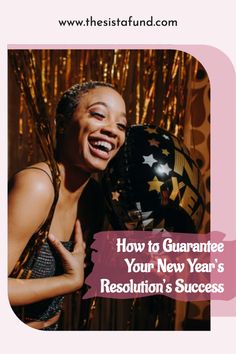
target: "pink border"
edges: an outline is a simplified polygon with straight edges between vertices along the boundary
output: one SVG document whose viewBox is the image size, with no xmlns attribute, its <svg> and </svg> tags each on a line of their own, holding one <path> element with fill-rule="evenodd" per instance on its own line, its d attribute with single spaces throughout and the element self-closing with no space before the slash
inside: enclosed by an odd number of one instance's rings
<svg viewBox="0 0 236 354">
<path fill-rule="evenodd" d="M 234 152 L 236 151 L 235 126 L 235 113 L 236 109 L 235 99 L 236 87 L 235 73 L 233 65 L 228 57 L 221 51 L 215 47 L 203 45 L 146 45 L 117 45 L 92 44 L 86 45 L 63 45 L 59 44 L 55 45 L 9 44 L 7 49 L 165 49 L 182 50 L 191 54 L 200 61 L 207 71 L 211 85 L 211 231 L 219 230 L 225 233 L 228 241 L 236 238 L 236 216 L 235 218 L 236 207 L 235 203 L 236 197 L 236 186 L 235 188 L 236 174 L 235 160 Z M 236 316 L 236 298 L 230 301 L 212 301 L 211 311 L 213 316 Z M 233 276 L 231 281 L 235 281 L 235 276 Z M 231 285 L 236 287 L 236 284 Z"/>
</svg>

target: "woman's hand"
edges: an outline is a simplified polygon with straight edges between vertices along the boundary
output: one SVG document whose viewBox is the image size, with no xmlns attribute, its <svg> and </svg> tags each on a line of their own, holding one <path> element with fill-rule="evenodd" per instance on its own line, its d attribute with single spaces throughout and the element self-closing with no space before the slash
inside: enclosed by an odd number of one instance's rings
<svg viewBox="0 0 236 354">
<path fill-rule="evenodd" d="M 82 287 L 84 280 L 84 270 L 85 248 L 85 244 L 83 241 L 81 226 L 79 220 L 76 220 L 74 232 L 74 242 L 75 240 L 74 248 L 72 252 L 68 251 L 63 245 L 53 234 L 49 234 L 48 238 L 56 250 L 59 254 L 61 258 L 64 271 L 64 276 L 69 280 L 71 288 L 71 292 L 75 291 Z"/>
<path fill-rule="evenodd" d="M 72 252 L 69 252 L 55 236 L 51 234 L 49 235 L 49 239 L 59 254 L 61 258 L 64 269 L 64 274 L 45 278 L 29 279 L 21 279 L 9 278 L 9 299 L 12 306 L 18 306 L 30 304 L 46 299 L 71 293 L 82 287 L 84 280 L 84 269 L 85 249 L 85 245 L 83 241 L 81 229 L 79 221 L 77 219 L 75 226 L 74 238 L 75 242 L 74 248 Z"/>
</svg>

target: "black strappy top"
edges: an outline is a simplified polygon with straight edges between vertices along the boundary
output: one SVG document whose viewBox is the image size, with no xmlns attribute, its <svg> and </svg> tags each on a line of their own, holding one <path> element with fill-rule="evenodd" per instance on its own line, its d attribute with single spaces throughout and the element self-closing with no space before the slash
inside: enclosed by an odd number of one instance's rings
<svg viewBox="0 0 236 354">
<path fill-rule="evenodd" d="M 45 236 L 45 232 L 49 230 L 57 201 L 54 196 L 54 200 L 48 216 L 45 222 L 37 233 L 32 236 L 24 250 L 20 258 L 21 259 L 23 254 L 24 261 L 23 262 L 24 266 L 19 269 L 18 268 L 23 263 L 18 261 L 10 277 L 15 277 L 23 279 L 30 278 L 32 279 L 50 277 L 63 274 L 64 272 L 60 257 Z M 21 307 L 13 307 L 13 310 L 19 318 L 25 322 L 34 321 L 45 321 L 51 318 L 60 312 L 63 304 L 64 296 L 59 296 Z M 72 250 L 72 241 L 63 242 L 63 244 L 68 250 Z M 35 167 L 29 167 L 44 171 L 49 177 L 52 182 L 50 175 L 45 170 Z"/>
</svg>

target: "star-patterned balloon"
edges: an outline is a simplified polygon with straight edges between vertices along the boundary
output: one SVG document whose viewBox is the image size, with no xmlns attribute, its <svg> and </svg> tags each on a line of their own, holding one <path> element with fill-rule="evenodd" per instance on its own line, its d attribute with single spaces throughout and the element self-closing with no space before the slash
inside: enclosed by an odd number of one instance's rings
<svg viewBox="0 0 236 354">
<path fill-rule="evenodd" d="M 196 164 L 188 152 L 182 141 L 177 138 L 166 131 L 152 125 L 135 125 L 128 128 L 126 142 L 118 154 L 109 165 L 107 170 L 104 175 L 103 182 L 104 190 L 108 208 L 108 214 L 112 226 L 116 229 L 142 229 L 147 230 L 162 227 L 168 230 L 178 232 L 197 232 L 202 220 L 204 211 L 204 200 L 201 175 Z"/>
</svg>

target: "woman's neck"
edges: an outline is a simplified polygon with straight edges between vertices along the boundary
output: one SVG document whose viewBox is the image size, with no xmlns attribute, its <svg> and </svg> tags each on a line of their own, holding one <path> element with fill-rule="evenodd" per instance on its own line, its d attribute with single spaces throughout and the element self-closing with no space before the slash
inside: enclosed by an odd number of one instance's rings
<svg viewBox="0 0 236 354">
<path fill-rule="evenodd" d="M 69 165 L 63 162 L 59 162 L 59 166 L 61 178 L 61 187 L 65 196 L 75 200 L 79 200 L 80 197 L 91 176 L 92 175 L 82 170 L 81 168 Z"/>
</svg>

